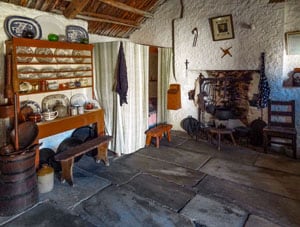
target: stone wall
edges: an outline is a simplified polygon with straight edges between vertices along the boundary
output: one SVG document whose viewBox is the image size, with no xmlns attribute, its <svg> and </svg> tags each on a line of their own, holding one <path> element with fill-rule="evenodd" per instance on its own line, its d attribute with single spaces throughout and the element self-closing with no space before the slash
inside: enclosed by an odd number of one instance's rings
<svg viewBox="0 0 300 227">
<path fill-rule="evenodd" d="M 292 0 L 285 3 L 268 4 L 269 0 L 204 0 L 206 1 L 183 0 L 184 7 L 183 14 L 183 18 L 179 18 L 181 9 L 180 4 L 180 0 L 171 0 L 166 3 L 158 10 L 153 19 L 149 19 L 140 30 L 131 35 L 130 40 L 134 42 L 159 46 L 172 47 L 172 20 L 175 19 L 174 41 L 175 67 L 177 82 L 172 78 L 171 83 L 176 82 L 181 84 L 182 90 L 182 109 L 175 111 L 170 111 L 170 123 L 174 124 L 174 129 L 182 130 L 180 126 L 180 121 L 189 115 L 197 118 L 197 109 L 191 101 L 188 101 L 188 91 L 193 89 L 195 80 L 201 70 L 253 70 L 260 69 L 260 56 L 261 52 L 266 52 L 266 66 L 265 71 L 271 87 L 271 98 L 282 99 L 296 99 L 297 103 L 297 116 L 299 116 L 300 109 L 299 88 L 283 88 L 282 84 L 283 80 L 287 78 L 287 73 L 296 67 L 300 67 L 300 56 L 289 56 L 285 55 L 285 44 L 284 33 L 287 31 L 300 30 L 300 19 L 299 15 L 300 7 L 300 1 L 296 0 Z M 232 15 L 233 19 L 235 38 L 233 39 L 221 41 L 213 41 L 209 23 L 209 18 L 228 14 Z M 197 26 L 199 32 L 198 41 L 196 47 L 192 47 L 194 36 L 191 31 Z M 231 56 L 227 55 L 221 58 L 223 53 L 220 48 L 230 48 Z M 188 59 L 189 63 L 189 70 L 186 72 L 184 63 Z M 296 116 L 297 122 L 297 127 L 300 128 L 300 118 Z"/>
</svg>

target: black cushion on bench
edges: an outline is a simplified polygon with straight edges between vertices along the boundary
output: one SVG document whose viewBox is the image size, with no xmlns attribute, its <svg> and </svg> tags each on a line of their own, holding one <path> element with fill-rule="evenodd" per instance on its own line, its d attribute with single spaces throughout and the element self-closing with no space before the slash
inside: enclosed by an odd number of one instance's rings
<svg viewBox="0 0 300 227">
<path fill-rule="evenodd" d="M 55 160 L 58 161 L 63 161 L 71 159 L 81 155 L 97 147 L 102 144 L 109 142 L 114 137 L 110 136 L 101 136 L 99 137 L 98 137 L 83 143 L 75 147 L 70 148 L 67 150 L 63 152 L 56 155 L 55 156 Z"/>
</svg>

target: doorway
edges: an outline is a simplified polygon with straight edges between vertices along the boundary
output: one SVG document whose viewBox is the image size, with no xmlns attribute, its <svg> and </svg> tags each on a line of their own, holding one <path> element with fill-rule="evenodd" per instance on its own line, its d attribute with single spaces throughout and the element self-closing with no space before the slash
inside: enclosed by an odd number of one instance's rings
<svg viewBox="0 0 300 227">
<path fill-rule="evenodd" d="M 157 109 L 158 89 L 158 48 L 156 47 L 150 46 L 149 51 L 149 115 L 148 122 L 149 128 L 155 127 L 157 123 Z"/>
</svg>

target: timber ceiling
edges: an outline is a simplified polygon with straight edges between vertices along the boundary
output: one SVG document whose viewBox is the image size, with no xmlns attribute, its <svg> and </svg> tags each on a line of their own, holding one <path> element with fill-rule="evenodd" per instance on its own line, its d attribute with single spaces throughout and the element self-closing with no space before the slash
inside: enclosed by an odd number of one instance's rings
<svg viewBox="0 0 300 227">
<path fill-rule="evenodd" d="M 28 8 L 56 14 L 61 14 L 70 19 L 81 19 L 88 22 L 88 33 L 112 37 L 127 38 L 144 23 L 147 19 L 152 18 L 154 13 L 161 5 L 168 0 L 0 0 L 2 2 L 9 3 Z"/>
</svg>

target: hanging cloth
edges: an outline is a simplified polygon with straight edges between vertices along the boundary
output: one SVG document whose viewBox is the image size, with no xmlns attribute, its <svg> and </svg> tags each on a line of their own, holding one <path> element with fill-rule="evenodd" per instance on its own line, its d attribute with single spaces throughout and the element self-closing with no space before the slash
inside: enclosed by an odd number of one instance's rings
<svg viewBox="0 0 300 227">
<path fill-rule="evenodd" d="M 257 106 L 259 109 L 263 109 L 263 108 L 267 107 L 270 93 L 270 89 L 267 78 L 265 74 L 265 53 L 261 53 L 261 64 L 260 79 L 258 89 L 259 89 L 259 93 L 258 97 Z"/>
<path fill-rule="evenodd" d="M 116 92 L 119 94 L 120 98 L 120 107 L 124 103 L 128 104 L 127 101 L 128 81 L 127 72 L 126 60 L 125 59 L 123 44 L 121 41 L 120 45 L 118 57 L 116 77 Z"/>
</svg>

